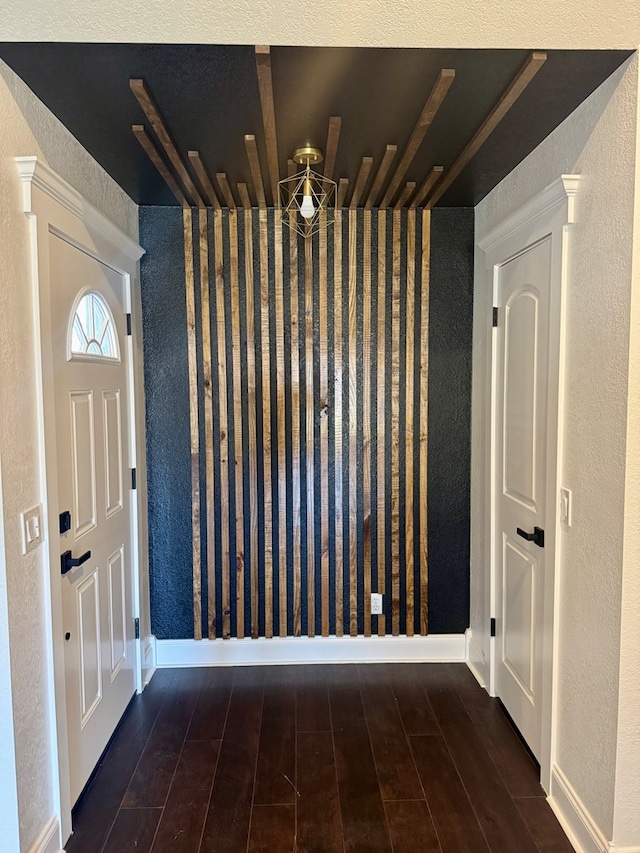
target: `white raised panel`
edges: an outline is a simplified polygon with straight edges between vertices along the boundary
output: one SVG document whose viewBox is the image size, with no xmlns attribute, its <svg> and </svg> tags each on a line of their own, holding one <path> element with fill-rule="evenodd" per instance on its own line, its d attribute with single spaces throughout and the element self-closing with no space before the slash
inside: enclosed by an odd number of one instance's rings
<svg viewBox="0 0 640 853">
<path fill-rule="evenodd" d="M 125 569 L 124 558 L 124 546 L 121 547 L 108 558 L 109 619 L 111 667 L 111 681 L 113 681 L 126 659 L 126 642 L 127 638 L 126 627 Z"/>
<path fill-rule="evenodd" d="M 98 574 L 97 568 L 76 587 L 79 639 L 79 649 L 81 720 L 81 726 L 84 726 L 100 702 L 102 697 L 100 616 L 99 611 L 100 604 Z"/>
<path fill-rule="evenodd" d="M 502 656 L 503 662 L 528 698 L 533 702 L 534 688 L 534 675 L 535 583 L 535 559 L 529 554 L 505 536 L 503 559 L 503 641 Z"/>
<path fill-rule="evenodd" d="M 104 455 L 105 465 L 106 517 L 110 516 L 122 509 L 123 503 L 122 433 L 121 429 L 120 390 L 103 391 L 103 410 L 105 451 Z"/>
<path fill-rule="evenodd" d="M 538 315 L 539 293 L 533 289 L 518 290 L 507 304 L 505 312 L 505 354 L 503 448 L 504 493 L 530 509 L 535 509 L 537 501 L 536 474 L 536 413 L 537 377 Z"/>
<path fill-rule="evenodd" d="M 70 396 L 72 435 L 72 471 L 74 510 L 73 515 L 76 539 L 96 527 L 96 482 L 95 459 L 95 439 L 93 405 L 93 391 L 71 391 Z"/>
</svg>

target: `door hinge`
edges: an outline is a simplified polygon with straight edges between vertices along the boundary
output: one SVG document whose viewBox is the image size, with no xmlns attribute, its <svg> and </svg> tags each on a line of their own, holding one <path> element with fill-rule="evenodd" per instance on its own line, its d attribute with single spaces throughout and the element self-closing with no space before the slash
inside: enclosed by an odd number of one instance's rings
<svg viewBox="0 0 640 853">
<path fill-rule="evenodd" d="M 131 486 L 132 490 L 136 490 L 137 488 L 137 473 L 136 468 L 132 468 L 131 471 Z"/>
<path fill-rule="evenodd" d="M 140 622 L 139 618 L 136 617 L 134 621 L 135 627 L 135 639 L 139 639 L 140 637 Z"/>
<path fill-rule="evenodd" d="M 490 623 L 490 636 L 495 638 L 496 634 L 496 618 L 491 618 Z"/>
<path fill-rule="evenodd" d="M 126 332 L 127 336 L 131 336 L 132 334 L 132 317 L 131 313 L 127 313 L 126 316 Z"/>
<path fill-rule="evenodd" d="M 492 324 L 493 328 L 498 326 L 499 308 L 496 306 L 493 307 L 492 320 Z"/>
</svg>

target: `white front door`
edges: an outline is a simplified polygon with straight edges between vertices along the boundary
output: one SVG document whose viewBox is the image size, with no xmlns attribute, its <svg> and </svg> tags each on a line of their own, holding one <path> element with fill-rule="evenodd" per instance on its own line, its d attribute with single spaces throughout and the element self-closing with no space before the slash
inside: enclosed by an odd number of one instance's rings
<svg viewBox="0 0 640 853">
<path fill-rule="evenodd" d="M 130 495 L 127 366 L 124 277 L 63 239 L 52 235 L 50 240 L 51 306 L 59 504 L 60 511 L 59 568 L 62 595 L 71 803 L 75 803 L 135 691 L 135 650 L 131 507 Z"/>
<path fill-rule="evenodd" d="M 497 291 L 499 318 L 497 334 L 496 442 L 496 692 L 537 758 L 541 752 L 545 550 L 544 537 L 546 505 L 548 364 L 551 255 L 551 238 L 547 237 L 499 266 L 497 273 Z"/>
</svg>

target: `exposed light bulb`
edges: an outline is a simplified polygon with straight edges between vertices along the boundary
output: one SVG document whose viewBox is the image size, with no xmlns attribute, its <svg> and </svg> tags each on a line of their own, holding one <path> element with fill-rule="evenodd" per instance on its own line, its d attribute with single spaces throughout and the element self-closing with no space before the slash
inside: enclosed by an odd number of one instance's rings
<svg viewBox="0 0 640 853">
<path fill-rule="evenodd" d="M 311 195 L 304 194 L 302 203 L 300 207 L 300 214 L 306 219 L 312 218 L 315 212 L 315 207 Z"/>
</svg>

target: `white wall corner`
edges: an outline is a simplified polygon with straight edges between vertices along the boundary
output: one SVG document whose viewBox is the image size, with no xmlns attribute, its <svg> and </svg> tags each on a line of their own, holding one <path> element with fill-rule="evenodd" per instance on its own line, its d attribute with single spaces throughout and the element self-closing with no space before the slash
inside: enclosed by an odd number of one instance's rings
<svg viewBox="0 0 640 853">
<path fill-rule="evenodd" d="M 567 778 L 558 766 L 554 765 L 552 769 L 550 794 L 548 798 L 549 803 L 565 832 L 578 853 L 622 853 L 622 848 L 616 848 L 610 844 Z M 623 853 L 635 853 L 630 849 Z"/>
<path fill-rule="evenodd" d="M 58 819 L 54 816 L 48 822 L 34 843 L 29 849 L 28 853 L 63 853 L 60 836 L 60 828 Z"/>
<path fill-rule="evenodd" d="M 340 663 L 465 662 L 465 634 L 457 635 L 344 637 L 289 637 L 200 640 L 157 640 L 156 664 L 158 668 L 169 667 L 269 665 Z"/>
<path fill-rule="evenodd" d="M 468 667 L 482 688 L 486 688 L 487 681 L 486 678 L 486 661 L 484 653 L 478 644 L 474 641 L 472 629 L 470 628 L 465 632 L 466 652 L 466 662 Z"/>
</svg>

